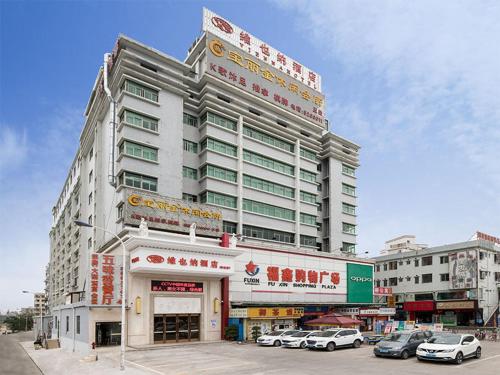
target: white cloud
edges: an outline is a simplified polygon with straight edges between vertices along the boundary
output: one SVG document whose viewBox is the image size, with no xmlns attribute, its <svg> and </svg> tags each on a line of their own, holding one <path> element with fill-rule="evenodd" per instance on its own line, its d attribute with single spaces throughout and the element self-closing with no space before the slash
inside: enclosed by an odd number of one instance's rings
<svg viewBox="0 0 500 375">
<path fill-rule="evenodd" d="M 8 171 L 20 166 L 25 160 L 28 152 L 26 132 L 23 128 L 19 132 L 8 126 L 2 124 L 0 127 L 0 180 Z"/>
</svg>

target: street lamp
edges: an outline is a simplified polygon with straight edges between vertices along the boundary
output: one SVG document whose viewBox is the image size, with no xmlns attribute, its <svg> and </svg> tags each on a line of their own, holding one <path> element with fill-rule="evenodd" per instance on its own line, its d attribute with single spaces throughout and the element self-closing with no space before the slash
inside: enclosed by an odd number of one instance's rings
<svg viewBox="0 0 500 375">
<path fill-rule="evenodd" d="M 44 304 L 40 303 L 40 329 L 42 340 L 43 338 L 43 323 L 42 316 L 43 310 L 43 305 Z M 27 291 L 28 290 L 23 290 L 22 293 L 27 294 L 33 294 L 35 301 L 36 294 L 35 292 Z M 25 325 L 26 326 L 27 324 L 27 320 Z"/>
<path fill-rule="evenodd" d="M 122 247 L 122 265 L 123 269 L 122 276 L 122 292 L 121 315 L 121 338 L 120 361 L 120 370 L 124 371 L 125 367 L 125 339 L 126 309 L 125 298 L 126 300 L 126 249 L 125 245 L 123 241 L 119 236 L 114 233 L 109 231 L 104 228 L 84 222 L 85 221 L 75 220 L 74 224 L 81 227 L 85 227 L 94 228 L 100 230 L 113 236 L 119 241 Z"/>
</svg>

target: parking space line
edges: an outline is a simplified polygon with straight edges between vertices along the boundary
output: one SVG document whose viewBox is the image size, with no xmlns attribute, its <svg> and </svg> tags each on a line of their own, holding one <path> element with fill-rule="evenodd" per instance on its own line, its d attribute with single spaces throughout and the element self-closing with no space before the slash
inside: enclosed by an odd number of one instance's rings
<svg viewBox="0 0 500 375">
<path fill-rule="evenodd" d="M 156 373 L 156 374 L 165 375 L 165 373 L 158 371 L 143 365 L 137 363 L 132 361 L 126 360 L 124 361 L 126 362 L 132 365 L 132 366 L 136 366 L 143 369 Z"/>
<path fill-rule="evenodd" d="M 464 363 L 462 367 L 466 367 L 471 365 L 476 364 L 480 362 L 489 360 L 495 358 L 500 357 L 500 354 L 489 357 L 485 358 L 484 358 L 471 362 L 465 364 Z"/>
</svg>

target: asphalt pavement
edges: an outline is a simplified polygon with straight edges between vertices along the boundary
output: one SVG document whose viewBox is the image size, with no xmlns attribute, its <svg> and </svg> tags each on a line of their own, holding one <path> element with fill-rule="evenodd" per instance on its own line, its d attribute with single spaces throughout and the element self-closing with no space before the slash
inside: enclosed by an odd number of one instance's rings
<svg viewBox="0 0 500 375">
<path fill-rule="evenodd" d="M 33 332 L 23 332 L 7 335 L 0 335 L 0 375 L 37 375 L 42 374 L 38 368 L 19 343 L 23 341 L 34 341 L 33 336 Z"/>
</svg>

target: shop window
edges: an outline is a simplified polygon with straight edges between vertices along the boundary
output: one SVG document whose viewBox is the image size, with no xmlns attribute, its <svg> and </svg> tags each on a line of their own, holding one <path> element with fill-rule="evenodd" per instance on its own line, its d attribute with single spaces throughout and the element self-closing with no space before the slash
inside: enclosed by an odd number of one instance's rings
<svg viewBox="0 0 500 375">
<path fill-rule="evenodd" d="M 429 274 L 423 274 L 422 277 L 422 283 L 432 283 L 432 275 L 431 273 Z"/>
</svg>

